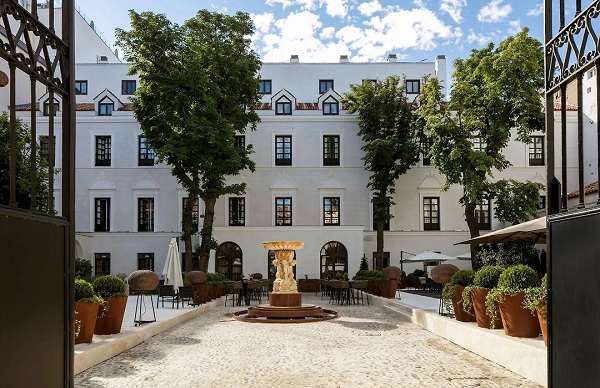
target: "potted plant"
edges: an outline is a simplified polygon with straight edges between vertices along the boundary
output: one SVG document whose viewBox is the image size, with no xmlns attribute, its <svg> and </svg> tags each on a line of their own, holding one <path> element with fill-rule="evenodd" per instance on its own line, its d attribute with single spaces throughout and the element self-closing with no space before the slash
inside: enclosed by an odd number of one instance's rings
<svg viewBox="0 0 600 388">
<path fill-rule="evenodd" d="M 453 274 L 449 282 L 444 287 L 442 291 L 442 301 L 446 310 L 449 310 L 450 305 L 452 305 L 456 320 L 463 322 L 474 322 L 476 321 L 474 312 L 472 307 L 466 311 L 463 308 L 462 294 L 465 287 L 472 285 L 474 279 L 475 271 L 471 270 L 460 270 Z"/>
<path fill-rule="evenodd" d="M 395 297 L 399 279 L 400 279 L 402 274 L 402 270 L 395 266 L 389 266 L 383 269 L 383 273 L 384 277 L 388 280 L 387 285 L 383 289 L 382 296 L 388 298 L 393 298 Z"/>
<path fill-rule="evenodd" d="M 78 335 L 76 335 L 75 344 L 92 342 L 95 327 L 100 305 L 103 305 L 104 300 L 97 295 L 96 294 L 91 284 L 84 280 L 80 279 L 75 279 L 75 313 L 77 314 L 77 318 L 79 331 Z M 102 313 L 105 311 L 102 308 Z"/>
<path fill-rule="evenodd" d="M 486 297 L 490 290 L 496 287 L 500 276 L 504 268 L 497 266 L 485 266 L 475 273 L 473 285 L 465 287 L 462 295 L 463 303 L 463 309 L 468 309 L 473 308 L 478 326 L 484 328 L 502 328 L 502 323 L 497 312 L 498 319 L 493 320 L 487 315 L 485 303 Z"/>
<path fill-rule="evenodd" d="M 525 291 L 525 299 L 524 304 L 535 316 L 536 312 L 546 348 L 547 346 L 547 309 L 548 295 L 547 274 L 545 274 L 541 282 L 541 286 L 530 288 Z"/>
<path fill-rule="evenodd" d="M 127 288 L 125 282 L 115 275 L 107 275 L 98 277 L 94 280 L 93 285 L 94 290 L 99 297 L 103 298 L 107 305 L 107 309 L 102 317 L 98 317 L 95 328 L 94 334 L 104 335 L 111 334 L 116 334 L 120 332 L 127 301 Z"/>
<path fill-rule="evenodd" d="M 530 312 L 524 305 L 525 295 L 526 289 L 539 286 L 539 280 L 536 271 L 529 267 L 524 265 L 517 265 L 508 268 L 500 275 L 497 286 L 489 292 L 486 298 L 486 312 L 491 319 L 497 319 L 495 304 L 498 303 L 499 310 L 502 320 L 505 334 L 510 336 L 531 338 L 539 336 L 540 330 L 540 326 L 537 317 Z"/>
</svg>

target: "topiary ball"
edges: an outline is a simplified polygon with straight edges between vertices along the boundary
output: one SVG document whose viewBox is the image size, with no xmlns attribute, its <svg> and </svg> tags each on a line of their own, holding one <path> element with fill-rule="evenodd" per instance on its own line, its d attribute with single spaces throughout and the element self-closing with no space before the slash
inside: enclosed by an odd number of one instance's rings
<svg viewBox="0 0 600 388">
<path fill-rule="evenodd" d="M 504 268 L 497 266 L 485 266 L 475 273 L 473 284 L 474 286 L 491 289 L 496 287 L 500 276 L 504 270 Z"/>
<path fill-rule="evenodd" d="M 191 271 L 187 273 L 186 278 L 190 283 L 194 284 L 194 283 L 198 284 L 202 284 L 207 282 L 207 274 L 202 271 Z"/>
<path fill-rule="evenodd" d="M 120 297 L 127 296 L 127 292 L 126 285 L 124 281 L 118 277 L 114 275 L 107 275 L 98 277 L 94 280 L 93 285 L 94 290 L 98 296 L 105 298 L 115 297 Z"/>
<path fill-rule="evenodd" d="M 475 273 L 475 271 L 471 270 L 460 270 L 455 273 L 452 276 L 449 283 L 450 285 L 461 286 L 465 287 L 473 284 Z"/>
<path fill-rule="evenodd" d="M 499 288 L 509 290 L 513 292 L 521 292 L 529 288 L 539 286 L 539 280 L 536 271 L 525 265 L 517 265 L 508 268 L 503 271 L 499 278 L 497 286 Z"/>
<path fill-rule="evenodd" d="M 395 266 L 389 266 L 383 269 L 383 274 L 385 278 L 392 279 L 400 279 L 402 274 L 402 270 L 399 268 Z"/>
<path fill-rule="evenodd" d="M 431 269 L 431 277 L 436 283 L 445 284 L 449 282 L 451 278 L 455 273 L 459 271 L 458 267 L 454 265 L 450 264 L 440 264 Z"/>
<path fill-rule="evenodd" d="M 75 303 L 84 299 L 91 299 L 96 295 L 93 288 L 92 284 L 84 280 L 80 279 L 75 279 Z"/>
<path fill-rule="evenodd" d="M 157 274 L 152 271 L 148 270 L 139 270 L 132 272 L 128 279 L 129 286 L 134 290 L 140 290 L 145 291 L 154 289 L 158 286 L 159 282 L 159 278 Z"/>
</svg>

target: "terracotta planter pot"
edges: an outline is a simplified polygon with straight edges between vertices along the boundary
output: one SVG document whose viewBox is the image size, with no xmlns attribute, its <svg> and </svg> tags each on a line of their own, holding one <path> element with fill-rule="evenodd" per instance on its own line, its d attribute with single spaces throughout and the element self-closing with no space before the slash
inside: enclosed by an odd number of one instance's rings
<svg viewBox="0 0 600 388">
<path fill-rule="evenodd" d="M 384 283 L 383 290 L 383 294 L 382 296 L 386 298 L 395 298 L 398 283 L 398 279 L 387 279 L 386 284 L 387 282 L 387 286 L 386 287 Z"/>
<path fill-rule="evenodd" d="M 100 304 L 96 303 L 76 302 L 75 301 L 76 320 L 80 321 L 80 328 L 79 335 L 75 339 L 75 344 L 84 343 L 88 343 L 92 342 L 92 338 L 93 336 Z"/>
<path fill-rule="evenodd" d="M 537 315 L 543 337 L 545 346 L 548 347 L 547 320 L 542 317 L 547 317 L 546 307 L 539 307 L 537 308 L 536 309 Z"/>
<path fill-rule="evenodd" d="M 508 295 L 504 297 L 500 297 L 498 303 L 503 324 L 505 334 L 511 336 L 516 337 L 533 338 L 539 336 L 540 332 L 540 325 L 536 314 L 532 314 L 531 311 L 522 307 L 525 296 L 525 293 L 519 293 L 513 296 Z"/>
<path fill-rule="evenodd" d="M 207 285 L 204 283 L 193 283 L 192 285 L 194 289 L 195 294 L 195 298 L 194 303 L 197 304 L 203 304 L 207 302 L 208 294 L 207 289 Z"/>
<path fill-rule="evenodd" d="M 502 322 L 500 318 L 496 319 L 492 328 L 492 322 L 490 318 L 486 313 L 485 299 L 490 290 L 487 288 L 473 289 L 470 294 L 471 295 L 471 299 L 475 313 L 477 323 L 479 327 L 490 329 L 490 328 L 499 329 L 503 327 Z M 497 317 L 501 316 L 497 307 Z"/>
<path fill-rule="evenodd" d="M 123 297 L 115 298 L 105 298 L 105 301 L 108 302 L 108 311 L 106 311 L 103 317 L 97 319 L 94 334 L 104 335 L 120 333 L 125 310 L 127 302 L 127 296 Z"/>
<path fill-rule="evenodd" d="M 472 305 L 468 312 L 464 312 L 463 308 L 462 293 L 464 289 L 463 285 L 456 288 L 454 298 L 452 298 L 452 303 L 456 320 L 462 322 L 476 322 L 475 313 Z"/>
<path fill-rule="evenodd" d="M 378 294 L 377 293 L 377 284 L 375 280 L 368 280 L 367 287 L 367 293 L 374 295 Z"/>
</svg>

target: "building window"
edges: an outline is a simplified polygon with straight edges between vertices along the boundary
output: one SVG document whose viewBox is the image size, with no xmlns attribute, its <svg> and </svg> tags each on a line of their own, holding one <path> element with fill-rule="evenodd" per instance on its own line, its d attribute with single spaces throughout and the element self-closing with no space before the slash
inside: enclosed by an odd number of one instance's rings
<svg viewBox="0 0 600 388">
<path fill-rule="evenodd" d="M 243 253 L 239 245 L 230 241 L 222 244 L 216 249 L 215 272 L 224 275 L 229 280 L 241 280 L 243 277 Z"/>
<path fill-rule="evenodd" d="M 383 221 L 383 230 L 385 231 L 389 231 L 390 229 L 390 220 L 389 218 Z M 377 222 L 375 219 L 375 215 L 373 211 L 373 231 L 376 231 L 377 229 Z M 389 214 L 389 207 L 388 209 L 388 216 Z"/>
<path fill-rule="evenodd" d="M 197 224 L 199 220 L 199 201 L 198 197 L 194 197 L 194 202 L 192 206 L 192 218 L 193 222 Z M 184 197 L 182 200 L 182 224 L 183 222 L 183 213 L 188 204 L 189 198 L 190 197 Z"/>
<path fill-rule="evenodd" d="M 106 97 L 99 102 L 98 111 L 98 115 L 101 116 L 112 116 L 112 115 L 114 108 L 114 103 L 110 98 Z"/>
<path fill-rule="evenodd" d="M 540 210 L 546 209 L 546 196 L 544 195 L 540 195 L 540 201 L 538 205 L 537 204 L 537 209 Z"/>
<path fill-rule="evenodd" d="M 323 246 L 320 251 L 321 267 L 321 273 L 320 275 L 321 279 L 327 279 L 331 278 L 335 279 L 338 273 L 348 273 L 348 255 L 346 247 L 341 243 L 337 241 L 330 241 Z"/>
<path fill-rule="evenodd" d="M 276 146 L 275 159 L 275 165 L 292 165 L 292 136 L 288 135 L 283 136 L 276 136 L 275 139 Z"/>
<path fill-rule="evenodd" d="M 110 275 L 110 253 L 95 253 L 95 263 L 94 267 L 95 271 L 95 277 L 103 276 L 106 275 Z"/>
<path fill-rule="evenodd" d="M 278 197 L 275 199 L 276 203 L 276 209 L 275 224 L 278 226 L 292 226 L 292 198 L 288 197 Z"/>
<path fill-rule="evenodd" d="M 43 104 L 43 116 L 50 116 L 50 101 L 48 98 Z M 53 107 L 54 111 L 53 116 L 56 116 L 56 114 L 60 109 L 60 103 L 56 100 L 54 100 L 54 105 Z"/>
<path fill-rule="evenodd" d="M 154 152 L 153 148 L 148 145 L 146 138 L 140 135 L 138 138 L 138 166 L 154 166 Z"/>
<path fill-rule="evenodd" d="M 154 198 L 138 198 L 138 232 L 150 232 L 154 231 Z"/>
<path fill-rule="evenodd" d="M 39 146 L 40 154 L 45 160 L 49 162 L 49 136 L 44 135 L 39 137 L 40 144 Z M 55 136 L 53 137 L 55 146 L 56 146 L 56 138 Z"/>
<path fill-rule="evenodd" d="M 491 230 L 490 211 L 490 201 L 486 199 L 476 204 L 475 211 L 475 216 L 478 224 L 479 230 Z"/>
<path fill-rule="evenodd" d="M 485 152 L 487 145 L 487 144 L 483 138 L 480 136 L 478 135 L 473 138 L 473 149 L 477 151 Z"/>
<path fill-rule="evenodd" d="M 429 152 L 430 152 L 433 141 L 432 139 L 425 137 L 424 137 L 421 143 L 422 161 L 422 165 L 425 166 L 430 166 L 431 164 L 431 160 L 429 156 Z"/>
<path fill-rule="evenodd" d="M 122 80 L 122 95 L 132 95 L 135 93 L 136 89 L 136 80 Z"/>
<path fill-rule="evenodd" d="M 327 226 L 340 226 L 340 197 L 323 197 L 323 224 Z"/>
<path fill-rule="evenodd" d="M 282 96 L 279 100 L 276 101 L 276 115 L 291 115 L 292 111 L 291 100 L 289 100 L 286 96 Z"/>
<path fill-rule="evenodd" d="M 376 269 L 377 268 L 385 268 L 389 266 L 390 264 L 390 252 L 383 252 L 383 262 L 381 266 L 379 266 L 379 261 L 377 258 L 377 252 L 373 252 L 372 257 L 372 268 Z"/>
<path fill-rule="evenodd" d="M 338 115 L 339 113 L 339 103 L 337 100 L 330 96 L 323 103 L 323 115 Z"/>
<path fill-rule="evenodd" d="M 110 232 L 110 198 L 95 198 L 95 213 L 94 232 Z"/>
<path fill-rule="evenodd" d="M 111 166 L 111 136 L 96 136 L 96 151 L 95 166 Z"/>
<path fill-rule="evenodd" d="M 424 230 L 440 230 L 439 211 L 439 197 L 423 197 L 423 212 L 424 226 Z"/>
<path fill-rule="evenodd" d="M 138 253 L 137 256 L 138 266 L 138 270 L 147 270 L 154 271 L 154 253 Z"/>
<path fill-rule="evenodd" d="M 334 88 L 334 81 L 332 80 L 319 80 L 319 93 L 321 94 L 326 92 L 331 89 L 333 90 Z"/>
<path fill-rule="evenodd" d="M 340 135 L 324 135 L 323 138 L 323 166 L 340 166 Z"/>
<path fill-rule="evenodd" d="M 244 149 L 246 148 L 245 143 L 245 135 L 236 135 L 235 138 L 235 142 L 234 144 L 236 148 Z"/>
<path fill-rule="evenodd" d="M 245 198 L 241 197 L 229 197 L 229 226 L 245 226 Z"/>
<path fill-rule="evenodd" d="M 544 136 L 531 136 L 531 142 L 529 145 L 529 166 L 545 166 L 544 145 Z"/>
<path fill-rule="evenodd" d="M 271 94 L 272 92 L 272 81 L 270 80 L 260 80 L 259 83 L 259 94 Z"/>
<path fill-rule="evenodd" d="M 75 83 L 75 94 L 78 95 L 87 95 L 88 93 L 88 81 L 86 80 L 76 80 Z"/>
<path fill-rule="evenodd" d="M 416 94 L 420 93 L 420 80 L 406 80 L 406 93 L 409 94 Z"/>
</svg>

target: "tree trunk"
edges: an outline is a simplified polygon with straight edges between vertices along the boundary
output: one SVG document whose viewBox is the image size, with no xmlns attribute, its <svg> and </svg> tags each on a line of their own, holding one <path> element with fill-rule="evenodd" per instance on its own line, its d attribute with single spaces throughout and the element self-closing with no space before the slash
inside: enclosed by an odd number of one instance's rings
<svg viewBox="0 0 600 388">
<path fill-rule="evenodd" d="M 469 200 L 465 198 L 464 203 L 465 220 L 468 226 L 470 233 L 470 238 L 479 237 L 479 227 L 477 218 L 475 216 L 475 206 L 469 202 Z M 476 256 L 477 248 L 478 244 L 471 244 L 470 247 L 473 269 L 476 269 L 478 266 L 478 261 Z"/>
<path fill-rule="evenodd" d="M 188 191 L 188 200 L 185 209 L 183 209 L 184 214 L 182 223 L 184 246 L 185 244 L 185 266 L 184 271 L 188 273 L 193 270 L 192 251 L 192 245 L 191 238 L 194 231 L 193 222 L 194 222 L 192 214 L 195 197 L 190 193 Z"/>
<path fill-rule="evenodd" d="M 210 255 L 210 250 L 214 248 L 214 244 L 212 234 L 214 218 L 214 207 L 215 209 L 216 198 L 203 198 L 205 208 L 202 228 L 200 232 L 201 239 L 199 260 L 200 264 L 200 270 L 206 273 L 208 272 L 208 268 Z"/>
<path fill-rule="evenodd" d="M 377 245 L 376 262 L 377 270 L 383 270 L 384 246 L 384 231 L 383 229 L 385 220 L 381 219 L 376 219 L 377 227 Z M 386 191 L 380 190 L 378 194 L 379 200 L 378 202 L 380 206 L 385 202 Z"/>
</svg>

